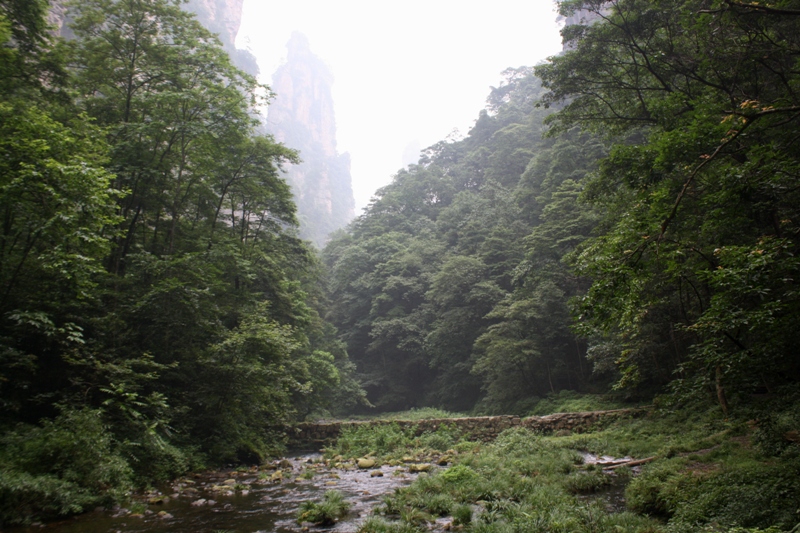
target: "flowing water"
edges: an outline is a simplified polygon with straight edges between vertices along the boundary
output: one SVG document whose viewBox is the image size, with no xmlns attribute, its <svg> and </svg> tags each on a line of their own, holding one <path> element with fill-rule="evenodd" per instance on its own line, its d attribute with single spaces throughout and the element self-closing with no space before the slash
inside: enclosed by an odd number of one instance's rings
<svg viewBox="0 0 800 533">
<path fill-rule="evenodd" d="M 386 466 L 371 470 L 350 470 L 332 469 L 319 462 L 320 456 L 316 454 L 288 458 L 265 469 L 253 469 L 242 472 L 229 471 L 203 474 L 181 480 L 146 498 L 147 510 L 144 514 L 132 513 L 128 509 L 99 510 L 70 519 L 45 525 L 14 529 L 13 533 L 208 533 L 220 531 L 240 533 L 295 532 L 302 530 L 296 522 L 297 511 L 302 501 L 320 501 L 325 491 L 334 489 L 343 493 L 352 505 L 349 515 L 333 527 L 324 530 L 339 533 L 354 532 L 373 507 L 380 503 L 382 496 L 412 482 L 416 475 L 408 473 L 407 468 Z M 380 471 L 384 476 L 375 478 L 374 471 Z"/>
<path fill-rule="evenodd" d="M 397 488 L 411 483 L 417 475 L 409 472 L 408 465 L 392 467 L 387 465 L 369 470 L 332 468 L 323 463 L 319 454 L 293 456 L 263 467 L 240 471 L 224 471 L 199 474 L 179 480 L 157 492 L 145 495 L 139 505 L 146 504 L 145 512 L 137 513 L 127 509 L 99 510 L 55 523 L 12 529 L 12 533 L 283 533 L 301 531 L 302 527 L 296 523 L 297 510 L 304 501 L 319 501 L 327 490 L 339 490 L 352 505 L 349 515 L 331 528 L 312 528 L 334 533 L 353 533 L 376 505 L 381 504 L 381 497 L 392 492 Z M 624 510 L 624 478 L 599 493 L 583 497 L 602 500 L 610 512 Z M 584 453 L 584 463 L 601 465 L 616 459 Z M 134 511 L 144 510 L 132 506 Z"/>
</svg>

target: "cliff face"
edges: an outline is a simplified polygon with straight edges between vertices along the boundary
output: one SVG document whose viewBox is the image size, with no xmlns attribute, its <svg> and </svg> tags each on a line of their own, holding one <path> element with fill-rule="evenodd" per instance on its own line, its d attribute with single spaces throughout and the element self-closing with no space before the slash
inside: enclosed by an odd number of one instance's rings
<svg viewBox="0 0 800 533">
<path fill-rule="evenodd" d="M 302 34 L 294 33 L 289 41 L 287 62 L 274 73 L 271 88 L 277 95 L 268 110 L 267 128 L 277 139 L 292 148 L 299 150 L 303 163 L 289 168 L 288 180 L 293 189 L 301 223 L 301 235 L 322 247 L 330 233 L 346 225 L 354 216 L 355 204 L 352 191 L 349 154 L 338 154 L 336 146 L 336 128 L 331 87 L 334 79 L 327 66 L 310 51 L 308 41 Z"/>
<path fill-rule="evenodd" d="M 256 59 L 250 52 L 236 48 L 235 43 L 241 23 L 244 0 L 191 0 L 183 6 L 185 10 L 194 13 L 199 21 L 208 29 L 219 36 L 220 40 L 236 66 L 253 75 L 258 75 L 258 68 Z"/>
<path fill-rule="evenodd" d="M 236 66 L 253 75 L 258 75 L 258 68 L 256 59 L 249 51 L 236 49 L 235 42 L 241 23 L 244 0 L 189 0 L 188 4 L 182 4 L 185 10 L 195 14 L 199 22 L 212 32 L 218 34 L 220 40 Z M 51 0 L 50 21 L 60 36 L 71 39 L 72 34 L 69 28 L 70 20 L 68 10 L 65 6 L 67 0 Z"/>
</svg>

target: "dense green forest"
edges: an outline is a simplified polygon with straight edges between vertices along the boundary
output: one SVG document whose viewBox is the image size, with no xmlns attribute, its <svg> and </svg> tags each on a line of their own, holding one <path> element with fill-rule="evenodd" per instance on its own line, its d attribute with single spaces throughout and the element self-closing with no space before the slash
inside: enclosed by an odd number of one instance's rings
<svg viewBox="0 0 800 533">
<path fill-rule="evenodd" d="M 365 214 L 326 248 L 334 323 L 342 332 L 373 403 L 388 409 L 430 405 L 487 412 L 527 412 L 535 398 L 564 389 L 595 392 L 613 389 L 634 399 L 672 391 L 680 398 L 714 399 L 725 412 L 754 393 L 775 393 L 800 378 L 795 325 L 798 318 L 798 188 L 800 5 L 791 1 L 744 3 L 732 1 L 569 1 L 560 2 L 561 14 L 573 21 L 562 30 L 566 52 L 535 68 L 510 69 L 465 139 L 431 146 L 419 163 L 399 172 L 392 183 L 378 192 Z"/>
<path fill-rule="evenodd" d="M 296 153 L 256 133 L 255 108 L 270 97 L 269 90 L 233 66 L 218 41 L 176 2 L 165 0 L 83 1 L 72 6 L 74 40 L 65 43 L 52 38 L 45 23 L 49 3 L 43 0 L 2 0 L 0 15 L 0 211 L 3 220 L 0 241 L 0 423 L 3 429 L 0 456 L 0 523 L 32 510 L 52 515 L 76 511 L 121 498 L 131 486 L 169 478 L 190 468 L 230 461 L 257 461 L 279 451 L 284 425 L 317 409 L 361 401 L 360 387 L 351 379 L 351 365 L 332 328 L 321 319 L 320 266 L 309 246 L 296 236 L 295 209 L 288 186 L 280 177 L 280 164 L 297 160 Z"/>
<path fill-rule="evenodd" d="M 366 212 L 331 240 L 319 257 L 298 235 L 295 206 L 280 167 L 303 156 L 258 132 L 258 113 L 272 93 L 233 65 L 218 41 L 174 0 L 83 0 L 72 5 L 74 39 L 62 42 L 47 29 L 47 0 L 0 0 L 0 524 L 37 516 L 58 516 L 124 500 L 131 489 L 209 465 L 261 460 L 280 451 L 285 425 L 318 413 L 380 412 L 427 406 L 478 413 L 530 413 L 538 400 L 562 391 L 613 393 L 620 399 L 715 403 L 721 418 L 751 411 L 756 394 L 798 403 L 800 296 L 795 278 L 800 270 L 800 1 L 672 0 L 560 0 L 565 52 L 537 66 L 508 69 L 466 137 L 438 142 L 376 194 Z"/>
</svg>

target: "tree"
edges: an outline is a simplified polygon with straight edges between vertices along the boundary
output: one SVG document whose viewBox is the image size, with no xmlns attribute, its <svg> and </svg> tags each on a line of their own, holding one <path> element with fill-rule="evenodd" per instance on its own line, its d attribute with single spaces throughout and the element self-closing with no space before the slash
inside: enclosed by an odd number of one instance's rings
<svg viewBox="0 0 800 533">
<path fill-rule="evenodd" d="M 602 235 L 587 242 L 574 259 L 579 273 L 594 280 L 587 296 L 579 305 L 582 332 L 592 338 L 599 363 L 616 360 L 621 372 L 620 385 L 658 386 L 671 380 L 675 368 L 681 384 L 696 391 L 713 390 L 725 411 L 729 392 L 772 388 L 798 374 L 793 340 L 780 332 L 796 313 L 796 298 L 791 281 L 796 249 L 798 108 L 795 59 L 798 49 L 798 20 L 793 2 L 751 4 L 728 1 L 619 0 L 611 2 L 561 1 L 562 14 L 584 9 L 598 21 L 568 28 L 563 32 L 569 51 L 536 69 L 549 93 L 546 102 L 570 102 L 551 119 L 558 131 L 575 125 L 622 136 L 585 192 L 587 198 L 606 212 Z M 759 272 L 758 277 L 736 277 L 733 273 Z M 719 322 L 725 312 L 741 318 Z"/>
</svg>

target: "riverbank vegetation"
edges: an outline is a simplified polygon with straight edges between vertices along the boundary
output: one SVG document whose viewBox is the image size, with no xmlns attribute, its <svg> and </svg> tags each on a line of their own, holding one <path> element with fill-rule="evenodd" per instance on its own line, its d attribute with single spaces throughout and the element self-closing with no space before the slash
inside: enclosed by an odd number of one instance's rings
<svg viewBox="0 0 800 533">
<path fill-rule="evenodd" d="M 432 527 L 481 532 L 529 531 L 600 532 L 671 532 L 788 531 L 798 523 L 800 495 L 800 448 L 780 436 L 772 423 L 756 425 L 752 419 L 723 420 L 717 407 L 707 411 L 694 406 L 677 410 L 654 410 L 648 417 L 617 420 L 584 433 L 539 434 L 523 428 L 509 429 L 491 443 L 471 442 L 446 429 L 413 438 L 413 432 L 396 426 L 360 427 L 346 431 L 326 453 L 330 463 L 366 455 L 375 457 L 369 467 L 429 461 L 443 466 L 426 469 L 412 484 L 391 494 L 359 528 L 362 533 L 427 531 Z M 785 428 L 797 424 L 800 405 L 796 397 L 792 408 L 773 411 Z"/>
</svg>

